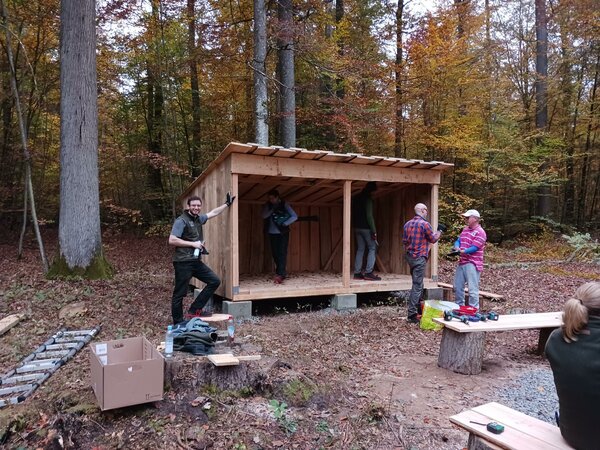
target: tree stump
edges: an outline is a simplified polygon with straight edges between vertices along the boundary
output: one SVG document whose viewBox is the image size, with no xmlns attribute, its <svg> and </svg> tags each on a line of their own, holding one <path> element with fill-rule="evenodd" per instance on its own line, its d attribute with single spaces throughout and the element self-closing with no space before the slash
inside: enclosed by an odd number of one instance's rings
<svg viewBox="0 0 600 450">
<path fill-rule="evenodd" d="M 472 332 L 460 333 L 445 327 L 443 331 L 438 360 L 438 366 L 462 374 L 473 375 L 481 373 L 482 369 L 483 356 L 485 345 L 485 332 Z"/>
<path fill-rule="evenodd" d="M 205 357 L 198 357 L 179 352 L 175 352 L 172 358 L 166 359 L 164 384 L 166 389 L 176 389 L 182 386 L 189 386 L 198 387 L 211 385 L 220 390 L 239 390 L 243 388 L 257 389 L 261 387 L 267 379 L 268 373 L 273 362 L 267 359 L 259 361 L 241 361 L 239 365 L 217 367 Z"/>
<path fill-rule="evenodd" d="M 545 351 L 545 347 L 548 340 L 551 334 L 555 329 L 556 328 L 541 328 L 539 331 L 539 337 L 538 341 L 537 354 L 539 355 L 543 355 Z"/>
<path fill-rule="evenodd" d="M 470 432 L 467 448 L 470 450 L 502 450 L 502 448 Z"/>
<path fill-rule="evenodd" d="M 205 386 L 209 385 L 215 387 L 220 390 L 226 390 L 235 391 L 244 388 L 257 389 L 263 384 L 268 375 L 254 362 L 242 362 L 238 365 L 217 367 L 207 360 L 198 364 L 197 371 L 196 386 Z"/>
</svg>

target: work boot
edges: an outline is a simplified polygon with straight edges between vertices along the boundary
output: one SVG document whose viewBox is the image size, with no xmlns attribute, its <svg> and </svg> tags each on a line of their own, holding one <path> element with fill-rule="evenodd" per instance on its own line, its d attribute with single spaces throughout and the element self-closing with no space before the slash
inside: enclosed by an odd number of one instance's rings
<svg viewBox="0 0 600 450">
<path fill-rule="evenodd" d="M 280 275 L 276 275 L 274 279 L 274 283 L 277 284 L 282 284 L 284 280 L 284 277 Z"/>
<path fill-rule="evenodd" d="M 369 272 L 364 274 L 364 279 L 370 281 L 378 281 L 382 278 L 376 275 L 372 272 Z"/>
<path fill-rule="evenodd" d="M 419 323 L 419 320 L 417 315 L 412 315 L 408 317 L 407 320 L 408 323 L 413 324 Z"/>
<path fill-rule="evenodd" d="M 363 274 L 360 272 L 356 273 L 354 273 L 353 278 L 356 280 L 363 280 L 364 278 Z"/>
</svg>

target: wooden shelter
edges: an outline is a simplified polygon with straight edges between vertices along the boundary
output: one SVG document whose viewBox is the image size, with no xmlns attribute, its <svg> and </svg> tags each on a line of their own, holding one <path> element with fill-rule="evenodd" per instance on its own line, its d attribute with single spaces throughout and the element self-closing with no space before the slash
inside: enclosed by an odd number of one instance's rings
<svg viewBox="0 0 600 450">
<path fill-rule="evenodd" d="M 408 265 L 405 261 L 402 240 L 403 224 L 414 216 L 414 204 L 421 202 L 428 205 L 430 220 L 435 229 L 438 221 L 438 191 L 442 173 L 453 164 L 395 158 L 278 147 L 235 143 L 229 144 L 217 158 L 182 194 L 179 199 L 185 208 L 188 196 L 199 195 L 204 201 L 203 213 L 223 203 L 228 191 L 237 197 L 230 210 L 204 224 L 206 246 L 210 253 L 204 260 L 223 280 L 217 294 L 234 301 L 336 294 L 405 290 L 410 289 L 412 283 Z M 374 195 L 374 209 L 379 243 L 376 270 L 382 277 L 381 281 L 353 280 L 354 241 L 351 225 L 351 198 L 370 181 L 376 181 L 378 188 Z M 275 187 L 300 216 L 314 219 L 294 223 L 291 227 L 287 267 L 289 276 L 282 285 L 272 283 L 274 268 L 261 214 L 267 192 Z M 438 259 L 437 246 L 432 246 L 424 287 L 437 287 Z"/>
</svg>

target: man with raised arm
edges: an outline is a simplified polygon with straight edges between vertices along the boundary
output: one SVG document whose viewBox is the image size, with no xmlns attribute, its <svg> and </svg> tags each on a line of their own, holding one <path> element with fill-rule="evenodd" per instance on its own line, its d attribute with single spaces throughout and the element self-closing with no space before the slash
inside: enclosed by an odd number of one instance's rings
<svg viewBox="0 0 600 450">
<path fill-rule="evenodd" d="M 224 204 L 215 208 L 206 214 L 201 214 L 203 203 L 201 198 L 197 196 L 190 197 L 187 201 L 188 208 L 174 222 L 168 241 L 169 245 L 174 246 L 175 250 L 173 258 L 173 263 L 175 274 L 175 284 L 171 304 L 173 324 L 177 324 L 182 321 L 196 317 L 212 315 L 207 311 L 202 310 L 220 284 L 221 280 L 201 259 L 201 254 L 208 254 L 204 246 L 204 238 L 202 226 L 209 220 L 219 215 L 232 204 L 235 199 L 228 192 Z M 187 315 L 183 316 L 183 299 L 187 294 L 189 283 L 192 277 L 202 281 L 206 285 L 190 306 Z"/>
</svg>

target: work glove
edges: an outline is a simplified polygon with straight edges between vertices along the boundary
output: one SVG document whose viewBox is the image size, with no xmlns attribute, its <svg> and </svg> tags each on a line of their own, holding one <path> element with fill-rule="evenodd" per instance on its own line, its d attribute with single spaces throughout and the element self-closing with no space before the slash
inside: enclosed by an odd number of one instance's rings
<svg viewBox="0 0 600 450">
<path fill-rule="evenodd" d="M 437 227 L 437 231 L 444 232 L 448 231 L 447 230 L 447 226 L 445 224 L 441 223 L 439 223 Z"/>
<path fill-rule="evenodd" d="M 229 191 L 226 195 L 226 201 L 225 203 L 229 208 L 234 201 L 236 197 L 235 196 L 231 196 L 231 194 Z"/>
</svg>

